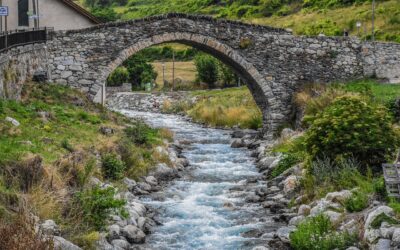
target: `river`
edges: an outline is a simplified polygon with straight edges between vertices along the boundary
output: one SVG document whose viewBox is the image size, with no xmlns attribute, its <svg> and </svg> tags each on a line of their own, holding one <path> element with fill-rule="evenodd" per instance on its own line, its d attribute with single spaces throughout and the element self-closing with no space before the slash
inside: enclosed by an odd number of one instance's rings
<svg viewBox="0 0 400 250">
<path fill-rule="evenodd" d="M 157 218 L 162 224 L 154 228 L 154 232 L 147 238 L 146 247 L 150 249 L 219 249 L 252 249 L 256 246 L 263 246 L 267 244 L 258 232 L 266 233 L 269 224 L 272 224 L 271 218 L 266 215 L 265 211 L 259 203 L 250 203 L 245 201 L 246 197 L 258 187 L 263 184 L 262 179 L 255 165 L 255 160 L 248 149 L 235 149 L 230 147 L 232 131 L 208 128 L 193 123 L 180 116 L 122 110 L 121 112 L 129 117 L 142 118 L 152 126 L 168 128 L 175 133 L 175 140 L 184 146 L 183 155 L 189 160 L 190 165 L 183 173 L 183 177 L 173 181 L 159 193 L 142 198 L 143 203 L 157 211 Z"/>
</svg>

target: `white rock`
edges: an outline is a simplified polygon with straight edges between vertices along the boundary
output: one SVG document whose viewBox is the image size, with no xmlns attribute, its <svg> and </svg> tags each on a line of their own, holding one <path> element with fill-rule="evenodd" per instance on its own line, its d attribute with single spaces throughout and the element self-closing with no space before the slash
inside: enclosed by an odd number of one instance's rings
<svg viewBox="0 0 400 250">
<path fill-rule="evenodd" d="M 12 125 L 16 127 L 20 126 L 20 123 L 15 119 L 11 117 L 6 117 L 5 120 L 11 123 L 12 123 Z"/>
<path fill-rule="evenodd" d="M 297 229 L 296 228 L 295 226 L 290 226 L 288 227 L 282 227 L 277 230 L 276 234 L 279 239 L 283 242 L 288 243 L 290 242 L 289 236 L 291 235 L 289 234 L 293 232 Z"/>
<path fill-rule="evenodd" d="M 376 217 L 383 213 L 390 217 L 394 216 L 394 212 L 393 209 L 387 206 L 380 206 L 376 208 L 374 208 L 371 212 L 370 211 L 366 217 L 365 224 L 365 228 L 368 229 L 373 221 L 374 221 Z"/>
<path fill-rule="evenodd" d="M 52 220 L 46 220 L 45 222 L 40 225 L 41 232 L 47 235 L 52 235 L 52 236 L 61 234 L 60 233 L 60 230 L 57 224 Z"/>
<path fill-rule="evenodd" d="M 120 239 L 115 239 L 117 240 L 113 240 L 111 243 L 114 247 L 118 247 L 122 249 L 126 250 L 130 249 L 131 244 L 126 241 L 127 240 Z"/>
<path fill-rule="evenodd" d="M 137 213 L 138 214 L 142 217 L 144 217 L 145 214 L 147 209 L 146 208 L 143 204 L 136 202 L 132 202 L 128 204 L 130 205 L 130 207 L 134 209 Z"/>
<path fill-rule="evenodd" d="M 262 246 L 259 246 L 252 248 L 252 250 L 269 250 L 269 248 Z"/>
<path fill-rule="evenodd" d="M 325 211 L 323 214 L 327 216 L 330 220 L 332 224 L 336 225 L 339 224 L 343 217 L 343 215 L 337 212 L 331 211 Z"/>
<path fill-rule="evenodd" d="M 393 243 L 397 246 L 400 246 L 400 228 L 395 228 L 393 232 L 392 239 Z"/>
<path fill-rule="evenodd" d="M 300 206 L 298 210 L 298 215 L 302 215 L 307 216 L 310 214 L 311 207 L 308 205 L 303 204 L 303 205 Z"/>
<path fill-rule="evenodd" d="M 381 224 L 380 233 L 383 238 L 389 239 L 392 238 L 395 228 L 396 227 L 392 227 L 389 223 L 385 222 L 384 222 Z"/>
<path fill-rule="evenodd" d="M 54 245 L 55 250 L 82 250 L 81 248 L 77 246 L 63 238 L 58 236 L 55 236 L 53 237 Z"/>
<path fill-rule="evenodd" d="M 343 190 L 339 192 L 336 192 L 328 193 L 325 198 L 327 200 L 333 202 L 343 202 L 352 196 L 352 193 L 348 190 Z"/>
<path fill-rule="evenodd" d="M 324 212 L 330 208 L 334 208 L 337 209 L 342 207 L 339 204 L 331 202 L 332 201 L 327 201 L 326 199 L 322 199 L 317 202 L 317 203 L 310 211 L 310 215 L 312 216 L 316 216 Z"/>
<path fill-rule="evenodd" d="M 376 245 L 375 244 L 372 248 L 372 250 L 390 250 L 391 248 L 391 241 L 387 239 L 379 239 L 379 240 Z"/>
<path fill-rule="evenodd" d="M 294 191 L 296 187 L 297 187 L 299 182 L 297 177 L 293 175 L 292 175 L 288 177 L 284 180 L 284 192 L 287 193 Z"/>
<path fill-rule="evenodd" d="M 109 241 L 111 241 L 115 239 L 118 239 L 121 234 L 121 231 L 119 226 L 115 224 L 108 227 L 108 233 L 107 237 Z"/>
<path fill-rule="evenodd" d="M 355 234 L 358 233 L 359 229 L 359 226 L 356 220 L 352 219 L 351 220 L 347 222 L 340 226 L 340 231 L 345 231 L 351 234 Z"/>
<path fill-rule="evenodd" d="M 132 244 L 135 244 L 144 243 L 146 235 L 145 236 L 144 232 L 137 227 L 132 225 L 127 225 L 122 229 L 122 233 L 125 238 Z"/>
<path fill-rule="evenodd" d="M 301 215 L 297 216 L 296 216 L 291 219 L 290 220 L 288 224 L 290 225 L 288 226 L 298 226 L 305 218 L 305 216 Z"/>
<path fill-rule="evenodd" d="M 153 185 L 153 186 L 158 184 L 158 183 L 157 179 L 153 176 L 147 176 L 145 179 L 145 180 L 148 184 Z"/>
</svg>

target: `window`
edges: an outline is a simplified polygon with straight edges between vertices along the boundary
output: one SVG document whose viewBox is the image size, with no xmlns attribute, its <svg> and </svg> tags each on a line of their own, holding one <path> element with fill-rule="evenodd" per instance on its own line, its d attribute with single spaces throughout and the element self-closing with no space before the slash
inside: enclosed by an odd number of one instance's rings
<svg viewBox="0 0 400 250">
<path fill-rule="evenodd" d="M 18 0 L 18 26 L 29 26 L 29 19 L 28 15 L 29 7 L 29 0 Z"/>
</svg>

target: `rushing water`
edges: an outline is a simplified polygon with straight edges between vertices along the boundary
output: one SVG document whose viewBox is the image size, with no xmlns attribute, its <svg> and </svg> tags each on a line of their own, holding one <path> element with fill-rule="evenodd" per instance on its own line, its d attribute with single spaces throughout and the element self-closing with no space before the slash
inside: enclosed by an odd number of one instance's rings
<svg viewBox="0 0 400 250">
<path fill-rule="evenodd" d="M 256 180 L 261 178 L 248 149 L 234 149 L 230 147 L 231 139 L 230 135 L 231 131 L 205 128 L 177 116 L 124 110 L 120 112 L 131 117 L 141 117 L 154 127 L 164 127 L 174 131 L 176 141 L 183 141 L 188 145 L 184 147 L 183 155 L 190 161 L 190 166 L 183 173 L 183 177 L 172 182 L 159 194 L 145 198 L 144 202 L 155 209 L 159 213 L 158 220 L 163 224 L 154 229 L 154 233 L 147 238 L 147 247 L 151 249 L 251 249 L 255 246 L 265 245 L 261 237 L 255 238 L 252 234 L 244 235 L 245 232 L 261 230 L 268 224 L 268 219 L 264 216 L 262 207 L 258 204 L 250 204 L 244 201 L 250 186 L 258 185 Z"/>
</svg>

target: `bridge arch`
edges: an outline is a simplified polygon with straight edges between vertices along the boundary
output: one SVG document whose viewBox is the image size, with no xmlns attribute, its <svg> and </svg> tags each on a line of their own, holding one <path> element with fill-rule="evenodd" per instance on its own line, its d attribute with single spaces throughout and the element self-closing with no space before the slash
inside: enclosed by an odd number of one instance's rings
<svg viewBox="0 0 400 250">
<path fill-rule="evenodd" d="M 133 55 L 146 48 L 164 43 L 174 42 L 188 45 L 207 53 L 215 57 L 232 68 L 246 83 L 252 94 L 255 101 L 259 107 L 263 114 L 263 119 L 267 121 L 270 119 L 269 110 L 269 100 L 274 97 L 272 90 L 267 82 L 256 68 L 232 48 L 228 45 L 224 44 L 213 38 L 201 35 L 181 32 L 175 32 L 173 33 L 166 33 L 148 38 L 135 43 L 119 52 L 116 58 L 107 65 L 103 70 L 97 82 L 99 84 L 105 89 L 105 84 L 108 77 L 112 72 L 126 60 Z M 105 98 L 105 92 L 100 90 L 98 94 L 103 94 L 103 98 Z"/>
</svg>

